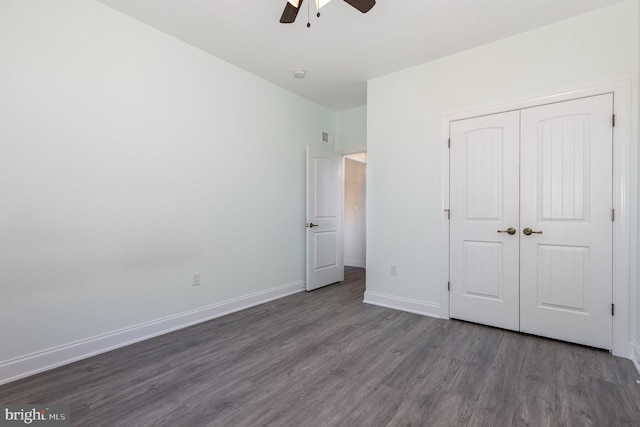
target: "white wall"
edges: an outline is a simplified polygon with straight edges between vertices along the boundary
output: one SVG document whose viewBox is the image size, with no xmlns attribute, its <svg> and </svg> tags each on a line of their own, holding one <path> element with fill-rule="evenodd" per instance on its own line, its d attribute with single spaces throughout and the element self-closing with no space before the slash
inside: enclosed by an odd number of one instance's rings
<svg viewBox="0 0 640 427">
<path fill-rule="evenodd" d="M 360 107 L 336 113 L 335 119 L 336 131 L 335 151 L 344 154 L 366 151 L 367 137 L 367 110 L 366 106 Z"/>
<path fill-rule="evenodd" d="M 345 163 L 344 221 L 344 262 L 346 266 L 365 267 L 366 263 L 366 165 L 365 163 L 346 158 Z"/>
<path fill-rule="evenodd" d="M 374 292 L 378 299 L 407 303 L 429 310 L 436 315 L 441 313 L 441 256 L 440 249 L 441 221 L 443 216 L 441 166 L 443 143 L 442 119 L 445 114 L 466 109 L 563 92 L 627 78 L 632 78 L 632 124 L 626 124 L 632 130 L 631 163 L 631 199 L 632 236 L 631 283 L 636 283 L 637 128 L 638 112 L 638 0 L 630 0 L 587 14 L 383 77 L 368 82 L 367 129 L 368 174 L 367 263 L 367 292 Z M 389 265 L 397 263 L 398 276 L 390 276 Z"/>
<path fill-rule="evenodd" d="M 188 310 L 289 284 L 302 284 L 304 273 L 305 145 L 318 145 L 321 130 L 335 131 L 333 113 L 96 2 L 84 0 L 3 0 L 0 5 L 0 260 L 0 362 Z M 202 286 L 191 287 L 191 273 L 201 272 Z"/>
</svg>

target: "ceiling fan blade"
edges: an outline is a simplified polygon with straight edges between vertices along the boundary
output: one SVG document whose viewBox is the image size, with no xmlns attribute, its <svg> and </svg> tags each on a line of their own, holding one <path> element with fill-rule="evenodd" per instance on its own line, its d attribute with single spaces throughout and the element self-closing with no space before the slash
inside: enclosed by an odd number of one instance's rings
<svg viewBox="0 0 640 427">
<path fill-rule="evenodd" d="M 299 0 L 298 7 L 293 6 L 290 2 L 286 3 L 283 13 L 280 19 L 280 23 L 293 23 L 297 16 L 299 9 L 303 2 L 303 0 Z"/>
<path fill-rule="evenodd" d="M 347 3 L 361 12 L 364 13 L 368 12 L 376 3 L 376 1 L 374 0 L 343 0 Z"/>
</svg>

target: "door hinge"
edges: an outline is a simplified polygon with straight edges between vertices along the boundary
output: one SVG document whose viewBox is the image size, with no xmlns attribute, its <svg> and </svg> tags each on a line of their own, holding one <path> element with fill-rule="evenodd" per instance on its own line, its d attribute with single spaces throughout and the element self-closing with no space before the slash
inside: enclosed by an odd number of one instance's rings
<svg viewBox="0 0 640 427">
<path fill-rule="evenodd" d="M 448 148 L 452 147 L 451 146 L 451 140 L 449 137 L 448 142 Z"/>
<path fill-rule="evenodd" d="M 444 209 L 445 212 L 447 212 L 447 218 L 449 221 L 451 217 L 451 213 L 450 209 Z"/>
<path fill-rule="evenodd" d="M 611 315 L 614 316 L 615 314 L 615 304 L 611 304 Z"/>
<path fill-rule="evenodd" d="M 612 116 L 612 127 L 615 127 L 616 123 L 616 117 L 614 113 Z"/>
<path fill-rule="evenodd" d="M 612 221 L 615 221 L 615 209 L 612 209 Z"/>
<path fill-rule="evenodd" d="M 450 291 L 450 290 L 451 285 L 449 281 L 448 283 L 448 291 Z"/>
</svg>

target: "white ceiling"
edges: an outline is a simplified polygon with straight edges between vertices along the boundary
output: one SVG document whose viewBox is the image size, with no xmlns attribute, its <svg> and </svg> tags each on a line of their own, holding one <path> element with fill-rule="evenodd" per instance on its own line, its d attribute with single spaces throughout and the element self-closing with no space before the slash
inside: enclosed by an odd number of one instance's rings
<svg viewBox="0 0 640 427">
<path fill-rule="evenodd" d="M 279 18 L 287 0 L 98 0 L 103 3 L 303 97 L 334 111 L 341 111 L 366 104 L 366 80 L 384 75 L 580 14 L 616 3 L 622 0 L 380 0 L 368 14 L 362 14 L 343 1 L 334 0 L 322 9 L 320 19 L 315 16 L 315 2 L 306 0 L 294 24 L 279 24 Z M 292 77 L 295 68 L 307 70 L 307 77 L 301 81 Z M 311 6 L 311 28 L 306 27 L 308 2 Z"/>
</svg>

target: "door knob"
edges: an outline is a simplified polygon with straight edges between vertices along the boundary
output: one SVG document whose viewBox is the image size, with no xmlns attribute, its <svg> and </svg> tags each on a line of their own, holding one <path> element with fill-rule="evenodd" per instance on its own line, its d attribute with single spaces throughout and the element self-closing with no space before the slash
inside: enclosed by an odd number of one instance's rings
<svg viewBox="0 0 640 427">
<path fill-rule="evenodd" d="M 310 223 L 308 225 L 307 223 L 307 228 L 310 228 L 317 227 L 320 225 L 316 224 Z"/>
<path fill-rule="evenodd" d="M 507 234 L 512 235 L 516 234 L 516 229 L 512 227 L 511 227 L 506 230 L 498 230 L 498 233 L 509 233 Z"/>
<path fill-rule="evenodd" d="M 543 234 L 543 232 L 541 231 L 534 231 L 530 228 L 525 228 L 523 231 L 524 234 L 528 236 L 528 235 L 535 234 Z"/>
</svg>

